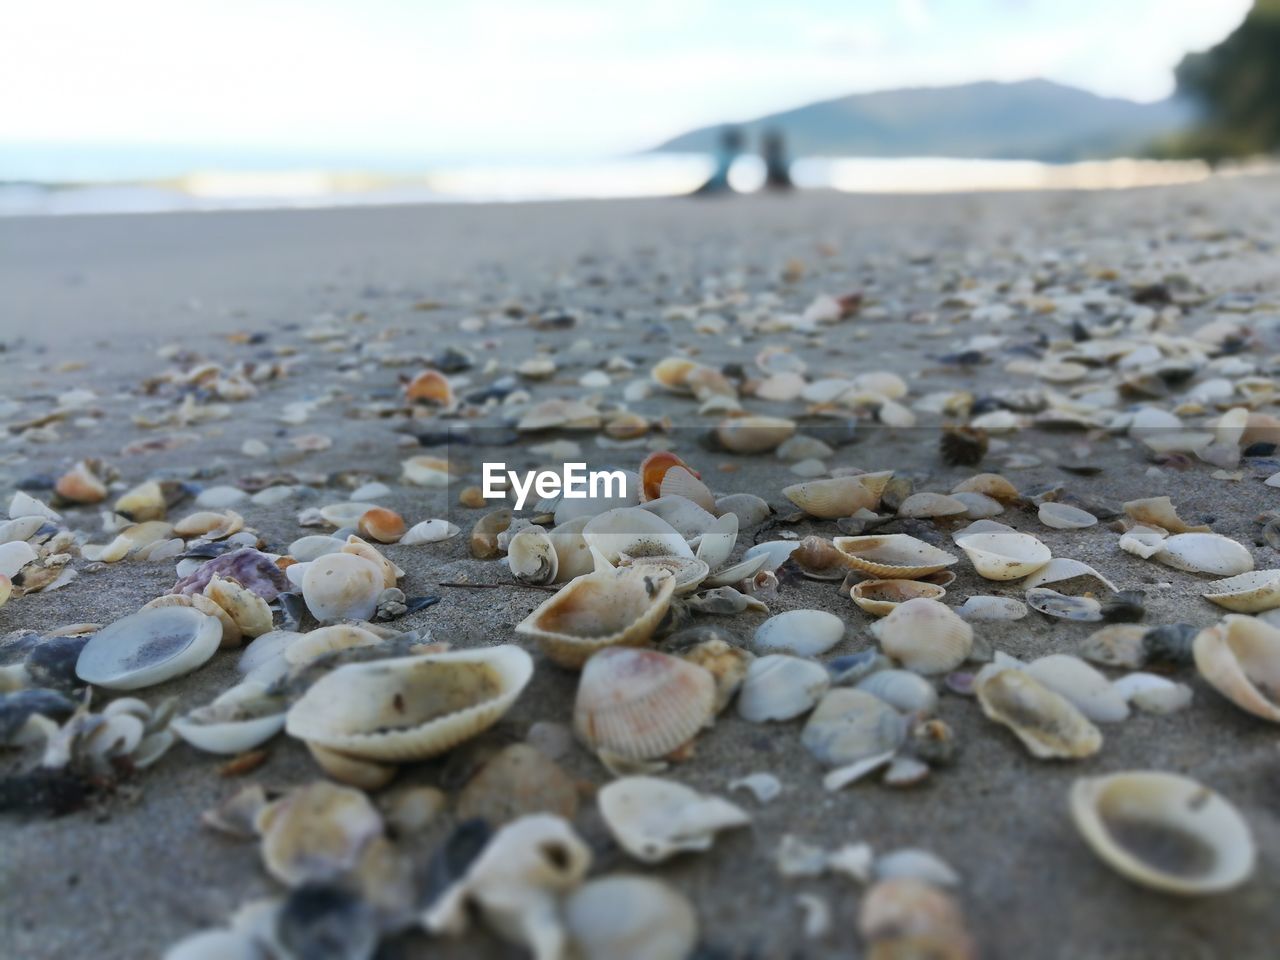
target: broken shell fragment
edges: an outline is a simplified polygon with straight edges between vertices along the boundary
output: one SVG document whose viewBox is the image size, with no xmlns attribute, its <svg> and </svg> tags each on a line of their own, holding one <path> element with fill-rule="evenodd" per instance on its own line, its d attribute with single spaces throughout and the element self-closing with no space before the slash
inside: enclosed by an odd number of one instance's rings
<svg viewBox="0 0 1280 960">
<path fill-rule="evenodd" d="M 1026 601 L 1030 607 L 1048 616 L 1082 622 L 1096 622 L 1103 619 L 1102 607 L 1099 601 L 1091 597 L 1065 595 L 1047 588 L 1035 587 L 1026 591 Z"/>
<path fill-rule="evenodd" d="M 310 562 L 302 581 L 302 594 L 309 611 L 318 620 L 352 619 L 367 620 L 373 616 L 379 595 L 386 586 L 383 572 L 373 562 L 353 554 L 342 552 L 322 556 Z"/>
<path fill-rule="evenodd" d="M 1050 690 L 1023 670 L 1005 667 L 986 667 L 978 676 L 974 688 L 984 713 L 994 721 L 1010 728 L 1034 756 L 1042 758 L 1082 758 L 1098 752 L 1102 744 L 1102 734 L 1068 700 Z"/>
<path fill-rule="evenodd" d="M 107 494 L 107 486 L 87 462 L 81 461 L 70 470 L 59 477 L 55 484 L 54 490 L 63 500 L 78 504 L 92 504 L 102 502 Z"/>
<path fill-rule="evenodd" d="M 1256 618 L 1239 615 L 1227 615 L 1220 624 L 1201 631 L 1193 641 L 1193 653 L 1197 669 L 1207 682 L 1238 707 L 1260 718 L 1280 723 L 1280 630 Z"/>
<path fill-rule="evenodd" d="M 264 685 L 244 682 L 226 691 L 210 703 L 172 721 L 171 727 L 183 740 L 200 750 L 217 754 L 236 754 L 257 747 L 285 728 L 286 703 L 282 697 L 267 694 Z"/>
<path fill-rule="evenodd" d="M 532 676 L 532 660 L 523 650 L 512 645 L 493 647 L 342 665 L 319 679 L 289 711 L 285 729 L 293 737 L 346 756 L 386 763 L 399 763 L 429 758 L 448 750 L 491 726 L 511 707 Z"/>
<path fill-rule="evenodd" d="M 173 606 L 141 611 L 116 621 L 96 633 L 83 648 L 76 663 L 76 675 L 85 682 L 111 689 L 130 690 L 151 686 L 196 669 L 211 657 L 221 643 L 222 629 L 218 620 L 191 607 Z"/>
<path fill-rule="evenodd" d="M 1205 585 L 1204 597 L 1217 605 L 1239 613 L 1256 613 L 1280 607 L 1280 569 L 1247 572 L 1230 578 L 1212 582 Z"/>
<path fill-rule="evenodd" d="M 1150 527 L 1158 527 L 1171 533 L 1178 534 L 1193 532 L 1200 533 L 1208 532 L 1210 528 L 1206 525 L 1189 525 L 1178 516 L 1176 509 L 1168 496 L 1163 496 L 1130 501 L 1123 504 L 1124 513 L 1138 524 Z"/>
<path fill-rule="evenodd" d="M 1248 826 L 1234 806 L 1217 793 L 1187 777 L 1159 771 L 1128 771 L 1107 776 L 1077 779 L 1070 792 L 1070 811 L 1077 829 L 1095 854 L 1128 879 L 1157 890 L 1182 895 L 1200 895 L 1225 891 L 1244 883 L 1253 872 L 1257 851 Z"/>
<path fill-rule="evenodd" d="M 271 631 L 273 626 L 272 612 L 265 601 L 255 593 L 232 580 L 227 580 L 215 575 L 210 580 L 204 591 L 204 596 L 218 606 L 234 623 L 236 628 L 243 636 L 253 638 Z M 227 639 L 224 634 L 223 641 L 225 646 Z"/>
<path fill-rule="evenodd" d="M 938 572 L 958 562 L 958 558 L 923 541 L 905 534 L 838 537 L 832 543 L 844 556 L 849 566 L 871 577 L 889 579 L 919 579 Z"/>
<path fill-rule="evenodd" d="M 587 661 L 580 680 L 574 707 L 574 729 L 581 741 L 605 761 L 638 762 L 660 759 L 688 743 L 714 716 L 717 684 L 708 670 L 680 658 L 653 651 L 618 647 L 602 650 Z"/>
<path fill-rule="evenodd" d="M 716 833 L 723 829 L 750 824 L 750 816 L 737 806 L 718 797 L 703 795 L 679 783 L 649 776 L 635 776 L 618 779 L 602 788 L 598 795 L 599 809 L 608 828 L 620 846 L 635 858 L 646 863 L 658 863 L 682 851 L 700 851 L 710 849 Z"/>
<path fill-rule="evenodd" d="M 255 827 L 262 836 L 262 858 L 268 872 L 282 883 L 293 886 L 335 879 L 355 868 L 365 847 L 383 832 L 381 816 L 361 791 L 322 781 L 293 790 L 260 810 L 255 819 Z"/>
<path fill-rule="evenodd" d="M 555 663 L 571 669 L 578 669 L 597 651 L 614 646 L 639 646 L 647 643 L 669 608 L 675 589 L 675 579 L 665 571 L 654 571 L 639 566 L 619 569 L 606 569 L 576 578 L 541 604 L 516 627 L 517 634 L 536 639 L 545 655 Z"/>
<path fill-rule="evenodd" d="M 850 596 L 853 602 L 864 611 L 878 617 L 888 615 L 902 603 L 910 599 L 921 598 L 939 600 L 947 594 L 944 588 L 935 584 L 917 580 L 895 579 L 886 580 L 864 580 L 853 585 L 850 591 Z"/>
<path fill-rule="evenodd" d="M 914 598 L 899 605 L 886 617 L 871 625 L 870 629 L 887 655 L 899 661 L 906 669 L 923 674 L 941 674 L 955 669 L 970 655 L 973 642 L 973 628 L 949 608 L 934 599 Z"/>
<path fill-rule="evenodd" d="M 1032 535 L 1017 533 L 975 533 L 958 537 L 956 543 L 968 556 L 978 574 L 988 580 L 1004 581 L 1022 578 L 1032 574 L 1051 561 L 1051 550 Z"/>
</svg>

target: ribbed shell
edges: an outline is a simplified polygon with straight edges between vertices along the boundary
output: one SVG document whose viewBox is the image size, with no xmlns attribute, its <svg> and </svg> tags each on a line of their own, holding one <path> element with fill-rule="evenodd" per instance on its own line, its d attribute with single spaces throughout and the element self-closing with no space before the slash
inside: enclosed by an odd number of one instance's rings
<svg viewBox="0 0 1280 960">
<path fill-rule="evenodd" d="M 783 488 L 782 493 L 794 504 L 806 513 L 821 519 L 837 519 L 850 516 L 860 509 L 874 509 L 880 499 L 880 492 L 874 489 L 874 484 L 870 485 L 859 475 L 806 481 Z"/>
<path fill-rule="evenodd" d="M 935 584 L 915 580 L 899 579 L 876 579 L 858 582 L 851 587 L 850 596 L 854 603 L 866 612 L 878 617 L 887 615 L 905 601 L 916 598 L 939 600 L 947 593 L 944 588 Z"/>
<path fill-rule="evenodd" d="M 837 537 L 833 541 L 834 546 L 844 555 L 849 566 L 873 577 L 889 579 L 917 579 L 939 571 L 958 562 L 958 558 L 919 539 L 903 534 L 874 536 Z"/>
<path fill-rule="evenodd" d="M 906 669 L 923 674 L 945 673 L 958 667 L 972 651 L 973 628 L 949 608 L 937 601 L 925 598 L 915 598 L 902 603 L 887 616 L 870 627 L 870 631 L 879 641 L 884 652 L 900 662 Z"/>
</svg>

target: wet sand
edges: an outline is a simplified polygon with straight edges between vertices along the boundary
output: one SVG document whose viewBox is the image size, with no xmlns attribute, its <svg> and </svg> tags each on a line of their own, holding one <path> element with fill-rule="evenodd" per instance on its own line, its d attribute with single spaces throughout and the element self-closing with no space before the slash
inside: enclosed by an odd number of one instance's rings
<svg viewBox="0 0 1280 960">
<path fill-rule="evenodd" d="M 365 473 L 394 487 L 382 502 L 412 521 L 446 515 L 467 529 L 480 513 L 459 508 L 445 492 L 400 484 L 399 461 L 415 453 L 395 417 L 370 417 L 367 405 L 396 397 L 397 378 L 449 343 L 476 353 L 471 382 L 480 386 L 540 346 L 556 348 L 557 379 L 530 385 L 534 398 L 583 395 L 576 378 L 616 354 L 635 359 L 639 378 L 656 359 L 689 347 L 707 363 L 748 363 L 770 341 L 786 342 L 809 363 L 809 377 L 889 369 L 908 377 L 912 398 L 937 390 L 987 391 L 1034 381 L 1005 374 L 1006 352 L 969 371 L 935 361 L 992 324 L 941 308 L 949 292 L 1052 275 L 1096 278 L 1100 269 L 1134 285 L 1181 273 L 1207 293 L 1181 324 L 1188 332 L 1252 298 L 1233 318 L 1254 328 L 1258 360 L 1280 353 L 1276 244 L 1280 237 L 1280 179 L 1258 178 L 1125 193 L 856 198 L 824 195 L 711 202 L 661 201 L 0 220 L 0 394 L 10 424 L 49 410 L 67 390 L 90 388 L 97 397 L 43 435 L 7 435 L 0 443 L 0 495 L 91 455 L 107 458 L 130 484 L 160 474 L 206 484 L 233 483 L 253 471 L 288 471 L 318 490 L 275 507 L 243 504 L 245 519 L 279 548 L 301 535 L 297 511 L 346 498 L 336 472 Z M 940 712 L 962 744 L 957 762 L 910 791 L 865 782 L 835 795 L 821 790 L 822 767 L 799 746 L 800 722 L 750 726 L 729 710 L 671 776 L 700 789 L 726 794 L 729 780 L 766 769 L 783 780 L 784 794 L 768 806 L 736 793 L 754 824 L 721 835 L 712 850 L 645 868 L 614 847 L 589 800 L 575 825 L 596 851 L 595 874 L 624 870 L 658 876 L 692 898 L 710 957 L 856 957 L 859 886 L 846 877 L 783 881 L 772 860 L 784 833 L 831 847 L 865 839 L 880 852 L 911 845 L 938 853 L 963 876 L 957 893 L 984 957 L 1267 957 L 1274 952 L 1280 884 L 1280 765 L 1274 727 L 1240 713 L 1186 669 L 1176 676 L 1195 690 L 1191 708 L 1167 717 L 1140 714 L 1106 728 L 1103 751 L 1084 762 L 1037 761 L 966 699 L 944 695 Z M 65 818 L 0 817 L 0 955 L 34 959 L 154 957 L 185 934 L 224 923 L 242 902 L 281 891 L 262 869 L 256 847 L 202 829 L 198 814 L 249 781 L 287 787 L 319 776 L 302 747 L 282 737 L 271 743 L 268 763 L 241 779 L 219 777 L 220 760 L 180 745 L 117 793 Z M 1073 778 L 1135 767 L 1188 773 L 1225 794 L 1246 816 L 1261 850 L 1255 878 L 1226 895 L 1185 901 L 1134 887 L 1093 857 L 1070 824 L 1065 799 Z M 1035 455 L 1040 465 L 1004 471 L 1024 490 L 1059 480 L 1079 496 L 1115 501 L 1168 493 L 1183 513 L 1250 547 L 1259 568 L 1279 565 L 1253 518 L 1277 505 L 1277 491 L 1254 479 L 1215 481 L 1207 465 L 1153 472 L 1138 445 L 1084 432 L 1021 431 L 982 465 L 996 471 L 1010 454 Z M 465 539 L 384 550 L 403 569 L 406 594 L 440 594 L 441 603 L 400 621 L 463 647 L 513 641 L 512 627 L 545 596 L 538 591 L 441 588 L 438 583 L 506 581 L 497 562 L 471 560 Z M 173 365 L 156 351 L 169 343 L 218 362 L 293 356 L 298 366 L 221 420 L 145 430 L 131 415 L 174 409 L 173 393 L 141 396 L 141 383 Z M 1221 612 L 1198 597 L 1198 578 L 1121 553 L 1106 523 L 1084 531 L 1048 531 L 1029 513 L 1000 517 L 1147 596 L 1147 623 L 1213 623 Z M 82 575 L 63 590 L 17 598 L 0 610 L 0 631 L 115 620 L 170 589 L 172 564 L 127 562 Z M 819 294 L 857 290 L 881 309 L 808 337 L 705 335 L 663 311 L 726 293 L 725 318 L 771 294 L 779 311 L 799 312 Z M 432 783 L 455 793 L 479 757 L 542 720 L 569 722 L 575 677 L 539 659 L 533 684 L 497 728 L 442 760 L 405 769 L 395 784 Z M 713 423 L 688 399 L 654 393 L 634 407 L 673 420 L 676 447 L 718 490 L 755 492 L 790 513 L 779 491 L 796 477 L 773 456 L 733 457 L 700 449 L 694 438 Z M 829 463 L 910 473 L 918 490 L 943 490 L 975 471 L 942 464 L 933 431 L 867 429 Z M 1093 628 L 1032 615 L 1021 622 L 977 626 L 994 648 L 1025 658 L 1069 650 Z M 831 656 L 868 647 L 867 619 L 828 583 L 786 578 L 772 612 L 813 606 L 840 614 L 850 628 Z M 456 943 L 411 935 L 385 945 L 379 957 L 521 956 L 479 929 Z M 235 681 L 235 654 L 222 652 L 197 673 L 143 692 L 150 703 L 173 693 L 198 706 Z M 1000 326 L 1013 344 L 1071 335 L 1050 316 L 1020 313 Z M 803 939 L 798 893 L 817 893 L 833 910 L 829 936 Z M 568 308 L 584 315 L 575 330 L 537 331 L 507 306 L 533 311 Z M 608 776 L 592 755 L 578 748 L 561 763 L 577 779 L 600 786 Z M 806 522 L 742 534 L 738 550 L 784 531 L 833 535 L 833 523 Z M 947 600 L 1006 590 L 981 582 L 965 562 Z M 453 825 L 447 816 L 407 844 L 424 859 Z M 134 440 L 174 435 L 186 441 L 170 450 L 123 454 Z M 322 400 L 304 425 L 279 422 L 285 403 Z M 288 441 L 315 432 L 333 438 L 330 449 L 300 454 Z M 760 616 L 714 618 L 748 641 Z M 96 509 L 69 509 L 69 526 L 97 532 Z M 251 460 L 239 451 L 246 438 L 265 440 L 274 454 Z M 800 407 L 746 399 L 748 409 L 796 416 Z M 476 483 L 484 450 L 454 451 Z M 1056 458 L 1102 467 L 1095 476 L 1064 474 Z M 644 449 L 596 454 L 633 469 Z M 342 331 L 339 340 L 307 339 L 319 325 Z M 539 458 L 507 446 L 499 455 L 530 464 Z M 460 320 L 484 317 L 481 332 L 460 332 Z M 392 366 L 368 348 L 389 341 Z M 940 316 L 932 325 L 907 320 L 920 310 Z M 628 376 L 604 391 L 615 400 Z"/>
</svg>

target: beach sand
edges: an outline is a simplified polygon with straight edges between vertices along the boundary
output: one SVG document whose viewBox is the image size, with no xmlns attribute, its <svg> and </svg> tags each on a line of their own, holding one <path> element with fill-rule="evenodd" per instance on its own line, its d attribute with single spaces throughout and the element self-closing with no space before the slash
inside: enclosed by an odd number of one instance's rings
<svg viewBox="0 0 1280 960">
<path fill-rule="evenodd" d="M 939 310 L 943 289 L 1107 268 L 1135 284 L 1181 272 L 1211 296 L 1182 323 L 1188 332 L 1214 318 L 1225 294 L 1253 296 L 1253 312 L 1229 316 L 1254 328 L 1258 360 L 1280 353 L 1277 300 L 1280 178 L 1254 178 L 1131 192 L 862 198 L 823 194 L 710 202 L 650 201 L 0 220 L 0 397 L 21 405 L 4 416 L 10 424 L 51 409 L 66 390 L 91 389 L 97 397 L 42 437 L 8 435 L 0 443 L 0 495 L 89 455 L 108 459 L 130 484 L 162 473 L 214 485 L 266 470 L 312 478 L 346 470 L 370 475 L 394 487 L 380 502 L 413 521 L 446 515 L 467 529 L 481 513 L 456 506 L 448 492 L 400 484 L 399 461 L 417 452 L 393 419 L 364 416 L 370 401 L 395 399 L 397 378 L 449 343 L 477 356 L 472 384 L 487 383 L 486 361 L 508 370 L 538 347 L 556 348 L 558 379 L 531 385 L 535 399 L 584 393 L 576 378 L 616 354 L 633 358 L 639 378 L 655 360 L 690 346 L 709 364 L 748 363 L 773 337 L 700 334 L 663 310 L 739 290 L 777 295 L 777 311 L 799 313 L 818 295 L 861 291 L 884 311 L 820 330 L 820 339 L 786 338 L 816 377 L 889 369 L 907 376 L 913 398 L 935 390 L 987 391 L 1032 380 L 1004 374 L 1005 353 L 969 371 L 931 361 L 977 334 L 1004 332 L 1012 344 L 1071 335 L 1049 315 L 1018 315 L 1000 327 Z M 879 851 L 919 846 L 947 860 L 963 878 L 956 893 L 985 958 L 1238 958 L 1274 956 L 1280 891 L 1280 763 L 1274 727 L 1241 713 L 1185 668 L 1175 677 L 1194 688 L 1192 707 L 1167 717 L 1141 714 L 1106 728 L 1103 751 L 1084 762 L 1038 761 L 967 699 L 944 695 L 939 712 L 959 737 L 959 758 L 913 790 L 863 783 L 836 794 L 821 790 L 822 767 L 799 746 L 800 721 L 752 726 L 727 710 L 671 777 L 725 796 L 731 779 L 770 770 L 785 786 L 771 805 L 735 793 L 753 824 L 721 835 L 712 850 L 649 867 L 629 861 L 610 841 L 592 801 L 585 800 L 575 825 L 597 852 L 593 875 L 624 870 L 662 878 L 692 899 L 707 957 L 858 957 L 856 917 L 863 888 L 844 876 L 784 881 L 773 860 L 786 833 L 828 848 L 865 840 Z M 189 932 L 224 924 L 240 904 L 281 890 L 263 871 L 256 846 L 202 829 L 198 815 L 249 781 L 282 788 L 315 779 L 320 773 L 299 743 L 278 737 L 266 764 L 241 779 L 218 776 L 220 760 L 181 744 L 118 791 L 67 817 L 0 817 L 0 955 L 27 960 L 152 958 Z M 1186 772 L 1226 795 L 1248 820 L 1261 852 L 1255 878 L 1230 894 L 1184 900 L 1135 887 L 1099 861 L 1076 834 L 1066 808 L 1074 778 L 1135 768 Z M 1060 480 L 1073 494 L 1112 501 L 1169 494 L 1183 514 L 1249 546 L 1260 569 L 1278 564 L 1254 517 L 1277 506 L 1277 491 L 1251 476 L 1237 483 L 1211 479 L 1208 465 L 1153 472 L 1138 444 L 1073 432 L 1025 430 L 982 466 L 994 470 L 1010 452 L 1037 455 L 1041 465 L 1005 471 L 1024 490 Z M 536 590 L 440 588 L 441 581 L 506 582 L 499 563 L 470 559 L 465 536 L 432 546 L 387 546 L 409 595 L 440 594 L 441 602 L 399 622 L 464 647 L 513 641 L 512 627 L 546 596 Z M 280 347 L 296 348 L 297 367 L 221 420 L 144 430 L 131 415 L 173 410 L 173 392 L 141 396 L 141 384 L 173 364 L 156 353 L 170 343 L 216 362 L 275 358 Z M 171 588 L 172 564 L 125 562 L 83 574 L 63 590 L 17 598 L 0 610 L 0 632 L 115 620 Z M 1025 512 L 1001 517 L 1130 588 L 1147 590 L 1147 623 L 1213 623 L 1221 612 L 1198 597 L 1197 578 L 1120 552 L 1107 523 L 1084 531 L 1050 531 Z M 533 684 L 497 728 L 442 759 L 404 769 L 393 786 L 434 783 L 454 793 L 486 750 L 524 737 L 534 721 L 569 722 L 576 677 L 539 659 Z M 779 491 L 797 478 L 774 456 L 734 457 L 701 449 L 693 438 L 712 424 L 689 398 L 654 393 L 635 407 L 672 420 L 677 449 L 717 490 L 757 492 L 783 513 L 792 512 Z M 942 464 L 934 431 L 868 429 L 829 463 L 903 472 L 921 489 L 944 491 L 975 470 Z M 1071 650 L 1093 627 L 1032 615 L 1021 622 L 977 625 L 994 648 L 1024 658 Z M 829 583 L 786 578 L 772 612 L 815 606 L 842 615 L 850 629 L 831 656 L 867 648 L 869 620 Z M 380 957 L 515 957 L 523 954 L 478 927 L 461 941 L 407 935 L 383 946 Z M 300 535 L 297 511 L 346 498 L 336 484 L 274 507 L 243 504 L 245 519 L 279 549 Z M 222 652 L 198 672 L 142 693 L 149 703 L 174 694 L 195 707 L 235 681 L 235 653 Z M 582 312 L 577 329 L 545 332 L 501 313 L 504 304 Z M 806 941 L 796 894 L 820 895 L 833 913 L 828 935 Z M 577 779 L 599 786 L 609 778 L 594 756 L 577 747 L 561 764 Z M 785 532 L 834 534 L 832 522 L 805 521 L 742 534 L 738 549 Z M 981 582 L 964 562 L 947 600 L 1012 589 Z M 405 845 L 423 861 L 453 826 L 447 815 Z M 189 440 L 171 449 L 124 455 L 132 441 L 178 434 Z M 324 400 L 299 427 L 279 422 L 285 403 Z M 308 432 L 332 437 L 331 448 L 302 455 L 287 441 Z M 748 642 L 760 615 L 713 618 Z M 67 510 L 70 526 L 97 532 L 96 510 Z M 247 438 L 264 440 L 274 454 L 252 461 L 239 451 Z M 1096 476 L 1065 474 L 1053 458 L 1101 466 Z M 483 449 L 454 449 L 476 483 Z M 644 449 L 593 454 L 634 469 Z M 747 400 L 748 409 L 797 415 L 800 406 Z M 387 365 L 366 348 L 385 341 L 404 366 Z M 538 458 L 509 446 L 492 455 L 528 466 Z M 307 339 L 320 317 L 341 339 Z M 459 333 L 462 318 L 485 317 L 481 332 Z M 935 324 L 907 322 L 916 311 L 942 313 Z M 730 296 L 719 312 L 730 319 L 741 306 Z M 258 343 L 227 338 L 239 332 L 265 335 Z"/>
</svg>

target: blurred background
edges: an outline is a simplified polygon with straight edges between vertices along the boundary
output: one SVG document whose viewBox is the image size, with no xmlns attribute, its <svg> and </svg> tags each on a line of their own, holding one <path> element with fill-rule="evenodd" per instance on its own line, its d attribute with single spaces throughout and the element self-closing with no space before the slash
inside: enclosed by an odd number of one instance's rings
<svg viewBox="0 0 1280 960">
<path fill-rule="evenodd" d="M 522 200 L 825 188 L 854 191 L 918 191 L 1122 186 L 1191 181 L 1217 167 L 1245 171 L 1266 164 L 1280 145 L 1280 0 L 794 0 L 786 4 L 756 0 L 468 0 L 113 0 L 43 0 L 6 6 L 0 90 L 0 213 L 57 213 L 406 202 Z"/>
</svg>

